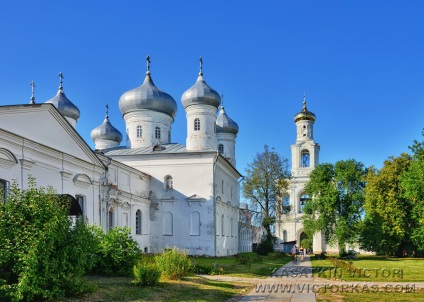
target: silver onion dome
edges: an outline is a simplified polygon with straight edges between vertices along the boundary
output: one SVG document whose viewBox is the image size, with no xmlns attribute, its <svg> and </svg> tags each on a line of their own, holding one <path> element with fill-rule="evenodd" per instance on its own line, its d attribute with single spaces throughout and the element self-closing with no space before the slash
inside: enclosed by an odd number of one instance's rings
<svg viewBox="0 0 424 302">
<path fill-rule="evenodd" d="M 93 141 L 100 140 L 109 140 L 118 142 L 118 144 L 121 143 L 122 139 L 122 135 L 120 131 L 118 130 L 113 126 L 111 124 L 109 120 L 108 114 L 107 112 L 104 120 L 102 124 L 91 131 L 91 137 Z M 108 111 L 108 106 L 107 109 Z"/>
<path fill-rule="evenodd" d="M 78 120 L 80 116 L 80 112 L 78 108 L 67 98 L 63 90 L 62 81 L 63 77 L 62 73 L 59 73 L 60 80 L 60 84 L 59 89 L 56 95 L 52 98 L 50 100 L 46 101 L 46 103 L 50 103 L 54 105 L 64 117 L 68 117 L 75 120 L 76 121 Z"/>
<path fill-rule="evenodd" d="M 162 91 L 155 86 L 151 78 L 150 73 L 150 59 L 151 58 L 147 57 L 148 66 L 145 79 L 142 85 L 134 89 L 130 90 L 126 92 L 120 97 L 119 104 L 120 112 L 124 115 L 130 112 L 140 110 L 151 110 L 161 112 L 167 114 L 173 118 L 176 114 L 177 110 L 177 104 L 175 100 L 168 94 Z"/>
<path fill-rule="evenodd" d="M 221 99 L 218 93 L 208 85 L 206 83 L 203 78 L 202 65 L 202 58 L 200 58 L 200 70 L 199 75 L 195 84 L 190 88 L 184 92 L 181 98 L 181 101 L 185 109 L 186 108 L 192 105 L 209 105 L 218 108 L 221 103 Z"/>
<path fill-rule="evenodd" d="M 230 133 L 236 135 L 238 135 L 237 134 L 239 130 L 238 124 L 228 117 L 229 116 L 225 113 L 224 106 L 222 106 L 220 111 L 217 117 L 216 123 L 217 127 L 216 129 L 217 133 Z"/>
</svg>

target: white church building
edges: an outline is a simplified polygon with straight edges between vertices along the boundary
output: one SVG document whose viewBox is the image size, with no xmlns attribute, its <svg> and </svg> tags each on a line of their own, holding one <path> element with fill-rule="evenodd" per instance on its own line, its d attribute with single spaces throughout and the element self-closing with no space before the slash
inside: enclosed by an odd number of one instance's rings
<svg viewBox="0 0 424 302">
<path fill-rule="evenodd" d="M 186 113 L 187 127 L 186 145 L 171 142 L 172 125 L 177 111 L 177 104 L 173 97 L 157 88 L 153 82 L 150 70 L 150 61 L 147 57 L 148 64 L 146 76 L 142 85 L 124 93 L 119 100 L 119 107 L 126 125 L 126 146 L 122 145 L 122 133 L 111 125 L 107 110 L 103 123 L 90 133 L 95 145 L 95 150 L 91 149 L 78 133 L 76 125 L 81 111 L 65 96 L 61 73 L 59 90 L 53 98 L 44 103 L 36 104 L 32 95 L 31 104 L 0 106 L 0 185 L 6 190 L 14 180 L 23 189 L 28 188 L 28 176 L 34 176 L 38 186 L 52 186 L 58 194 L 67 194 L 76 198 L 84 216 L 90 224 L 100 225 L 105 231 L 117 226 L 130 226 L 133 237 L 144 252 L 159 252 L 168 247 L 177 246 L 192 255 L 224 256 L 238 253 L 240 245 L 239 227 L 240 217 L 240 183 L 242 176 L 236 169 L 235 146 L 239 127 L 226 113 L 218 93 L 205 82 L 201 65 L 197 80 L 180 98 Z"/>
</svg>

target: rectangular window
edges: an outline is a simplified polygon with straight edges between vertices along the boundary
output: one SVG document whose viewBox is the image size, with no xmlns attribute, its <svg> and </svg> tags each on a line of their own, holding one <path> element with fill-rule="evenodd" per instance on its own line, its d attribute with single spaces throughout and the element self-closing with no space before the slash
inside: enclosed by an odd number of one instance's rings
<svg viewBox="0 0 424 302">
<path fill-rule="evenodd" d="M 6 202 L 7 200 L 8 192 L 9 182 L 5 180 L 1 179 L 0 180 L 0 202 Z"/>
<path fill-rule="evenodd" d="M 78 202 L 81 208 L 83 215 L 83 217 L 86 217 L 86 210 L 85 201 L 85 197 L 81 195 L 76 195 L 76 199 Z"/>
<path fill-rule="evenodd" d="M 109 211 L 108 218 L 108 230 L 111 230 L 114 226 L 113 211 Z"/>
</svg>

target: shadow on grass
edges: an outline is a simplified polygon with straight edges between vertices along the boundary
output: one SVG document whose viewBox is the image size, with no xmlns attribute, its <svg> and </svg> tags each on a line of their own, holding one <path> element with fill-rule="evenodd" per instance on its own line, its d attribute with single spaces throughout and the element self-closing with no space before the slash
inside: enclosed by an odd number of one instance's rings
<svg viewBox="0 0 424 302">
<path fill-rule="evenodd" d="M 244 290 L 252 288 L 250 284 L 242 283 L 229 283 L 209 280 L 198 276 L 191 276 L 178 281 L 170 280 L 162 280 L 158 286 L 139 286 L 132 283 L 132 278 L 120 277 L 87 277 L 88 281 L 96 287 L 92 294 L 82 297 L 64 299 L 60 301 L 79 301 L 83 302 L 100 301 L 106 302 L 113 301 L 193 301 L 225 301 L 237 295 Z"/>
</svg>

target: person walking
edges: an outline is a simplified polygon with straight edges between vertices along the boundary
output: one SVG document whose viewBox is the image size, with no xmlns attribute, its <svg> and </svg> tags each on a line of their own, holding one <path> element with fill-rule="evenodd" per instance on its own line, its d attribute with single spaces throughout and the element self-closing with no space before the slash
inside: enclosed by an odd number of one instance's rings
<svg viewBox="0 0 424 302">
<path fill-rule="evenodd" d="M 301 245 L 299 252 L 300 250 L 300 257 L 302 263 L 304 260 L 304 249 Z"/>
<path fill-rule="evenodd" d="M 294 245 L 291 250 L 292 260 L 294 262 L 298 261 L 297 260 L 296 256 L 297 252 L 297 248 L 296 245 Z"/>
</svg>

